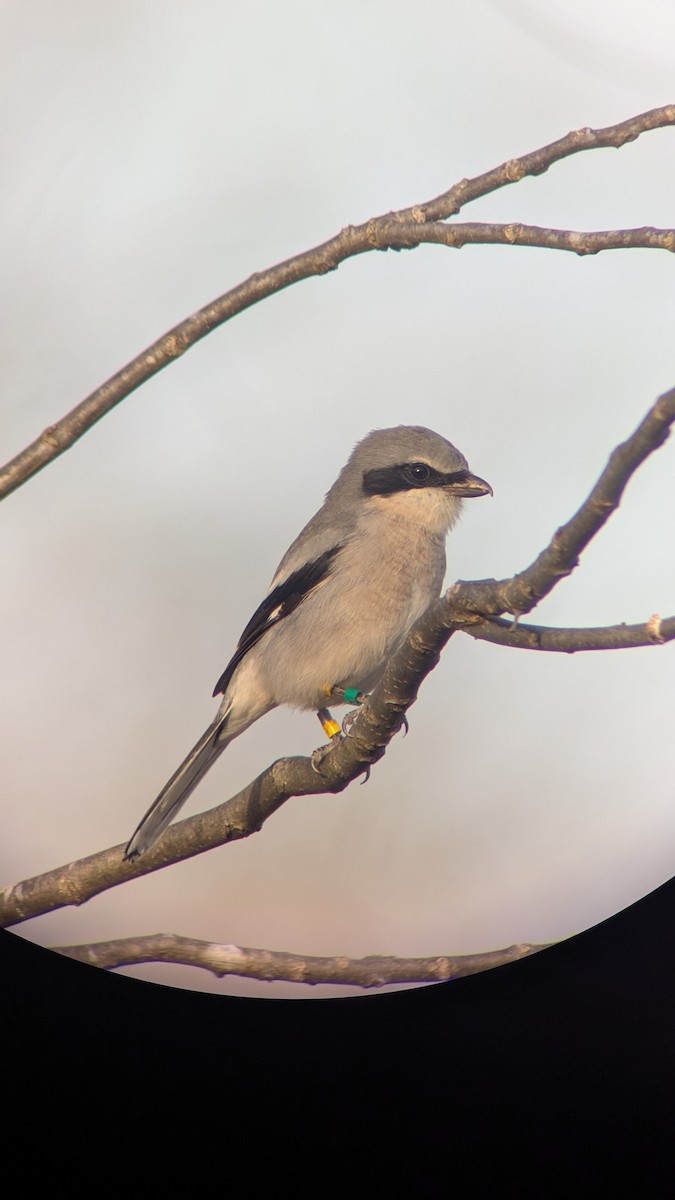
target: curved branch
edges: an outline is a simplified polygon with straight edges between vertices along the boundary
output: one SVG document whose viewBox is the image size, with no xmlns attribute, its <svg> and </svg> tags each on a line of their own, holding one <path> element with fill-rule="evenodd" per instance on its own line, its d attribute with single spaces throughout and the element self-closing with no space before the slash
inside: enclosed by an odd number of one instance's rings
<svg viewBox="0 0 675 1200">
<path fill-rule="evenodd" d="M 639 466 L 669 438 L 671 427 L 675 421 L 675 387 L 658 399 L 633 434 L 613 450 L 606 466 L 587 499 L 570 521 L 558 529 L 549 544 L 529 567 L 509 579 L 499 581 L 457 582 L 447 595 L 453 600 L 455 613 L 464 604 L 467 612 L 482 618 L 510 613 L 517 617 L 532 610 L 556 585 L 560 579 L 572 573 L 582 552 L 618 507 L 626 485 Z"/>
<path fill-rule="evenodd" d="M 302 984 L 336 984 L 373 988 L 393 984 L 416 984 L 442 982 L 481 972 L 525 957 L 544 949 L 547 945 L 519 944 L 503 949 L 471 955 L 402 958 L 391 956 L 369 956 L 359 959 L 350 959 L 344 956 L 328 957 L 309 956 L 208 942 L 176 935 L 159 933 L 152 935 L 119 939 L 90 944 L 53 947 L 57 952 L 97 967 L 109 969 L 149 962 L 163 962 L 199 967 L 211 971 L 219 978 L 230 975 L 269 982 L 280 981 Z"/>
<path fill-rule="evenodd" d="M 620 231 L 610 234 L 580 234 L 552 230 L 527 233 L 528 227 L 518 225 L 490 226 L 457 226 L 431 225 L 459 212 L 463 205 L 527 176 L 541 174 L 554 163 L 579 151 L 607 147 L 618 148 L 645 132 L 675 124 L 675 104 L 658 108 L 602 130 L 581 129 L 543 148 L 507 162 L 471 180 L 464 179 L 434 200 L 375 218 L 357 227 L 349 226 L 323 244 L 254 275 L 181 322 L 163 335 L 0 469 L 0 499 L 8 495 L 69 448 L 128 395 L 211 332 L 243 310 L 298 281 L 336 269 L 346 259 L 376 249 L 402 249 L 426 241 L 458 246 L 470 240 L 500 241 L 511 244 L 547 245 L 582 253 L 594 253 L 610 246 L 597 244 L 593 250 L 588 239 L 618 237 L 617 247 L 625 245 L 620 238 L 631 237 L 630 245 L 653 245 L 673 249 L 668 240 L 673 231 Z M 547 234 L 549 242 L 525 239 Z M 634 239 L 640 234 L 653 240 L 643 243 Z M 577 240 L 577 245 L 563 245 L 564 238 Z M 486 229 L 493 229 L 493 236 L 483 236 Z M 467 231 L 473 229 L 475 236 L 469 237 Z"/>
<path fill-rule="evenodd" d="M 634 625 L 619 624 L 615 626 L 592 628 L 557 628 L 517 623 L 492 616 L 482 623 L 466 626 L 463 631 L 478 640 L 515 648 L 572 654 L 578 652 L 625 649 L 659 645 L 675 639 L 675 616 L 662 619 L 656 613 L 646 623 Z"/>
<path fill-rule="evenodd" d="M 549 545 L 528 568 L 510 579 L 457 583 L 427 609 L 388 664 L 382 678 L 359 711 L 346 738 L 330 746 L 318 774 L 308 757 L 279 759 L 238 794 L 218 807 L 170 826 L 160 842 L 138 860 L 123 860 L 124 843 L 0 891 L 0 925 L 6 926 L 69 904 L 79 905 L 99 893 L 141 875 L 259 831 L 263 824 L 290 796 L 339 792 L 382 757 L 388 744 L 402 724 L 406 710 L 413 704 L 422 681 L 438 662 L 443 647 L 455 631 L 483 627 L 489 617 L 528 612 L 577 566 L 579 555 L 617 507 L 628 480 L 645 459 L 666 440 L 675 418 L 675 388 L 658 400 L 630 438 L 612 452 L 607 467 L 575 516 L 555 533 Z M 658 641 L 661 633 L 651 621 L 651 635 Z"/>
<path fill-rule="evenodd" d="M 649 248 L 675 252 L 675 229 L 662 229 L 650 227 L 603 231 L 581 231 L 547 228 L 516 223 L 503 224 L 482 222 L 447 224 L 440 222 L 418 225 L 411 222 L 402 224 L 392 220 L 377 226 L 378 249 L 412 249 L 421 244 L 437 244 L 458 249 L 470 244 L 516 245 L 572 252 L 580 256 L 593 255 L 611 249 Z"/>
<path fill-rule="evenodd" d="M 340 791 L 383 753 L 408 707 L 414 702 L 421 681 L 438 662 L 441 650 L 455 630 L 481 623 L 486 616 L 527 612 L 578 564 L 578 555 L 616 509 L 626 483 L 643 460 L 665 441 L 675 417 L 675 388 L 657 401 L 630 439 L 612 451 L 608 465 L 578 513 L 555 534 L 550 544 L 525 571 L 508 580 L 456 584 L 418 620 L 352 725 L 349 736 L 330 749 L 318 775 L 307 758 L 282 759 L 272 765 L 238 795 L 206 813 L 184 820 L 169 829 L 160 843 L 139 860 L 124 862 L 121 845 L 19 884 L 0 893 L 0 914 L 5 925 L 69 904 L 79 904 L 101 892 L 134 877 L 258 831 L 265 820 L 293 795 Z"/>
</svg>

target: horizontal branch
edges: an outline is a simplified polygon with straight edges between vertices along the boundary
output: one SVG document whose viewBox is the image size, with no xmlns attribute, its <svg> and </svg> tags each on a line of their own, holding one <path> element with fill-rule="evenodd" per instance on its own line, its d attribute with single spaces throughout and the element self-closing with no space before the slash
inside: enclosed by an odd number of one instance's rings
<svg viewBox="0 0 675 1200">
<path fill-rule="evenodd" d="M 557 628 L 518 623 L 493 616 L 480 623 L 466 626 L 464 631 L 475 639 L 505 646 L 524 649 L 572 654 L 578 652 L 625 649 L 659 645 L 675 639 L 675 616 L 662 619 L 655 614 L 646 623 L 634 625 L 621 624 L 608 627 L 586 628 Z"/>
<path fill-rule="evenodd" d="M 231 975 L 268 982 L 281 981 L 307 985 L 334 984 L 373 988 L 393 984 L 416 984 L 442 982 L 474 974 L 521 959 L 548 947 L 543 945 L 521 944 L 481 954 L 408 958 L 389 956 L 369 956 L 359 959 L 351 959 L 344 956 L 318 957 L 207 942 L 178 935 L 157 933 L 152 935 L 119 939 L 91 944 L 54 947 L 57 952 L 100 968 L 110 969 L 150 962 L 162 962 L 205 968 L 220 977 Z"/>
<path fill-rule="evenodd" d="M 459 212 L 463 205 L 529 175 L 540 175 L 554 163 L 577 152 L 605 147 L 620 147 L 647 131 L 675 124 L 675 105 L 658 108 L 602 130 L 581 129 L 547 146 L 506 163 L 473 179 L 464 179 L 434 200 L 374 218 L 358 226 L 348 226 L 327 242 L 254 275 L 173 327 L 63 417 L 48 428 L 33 442 L 0 469 L 0 499 L 8 495 L 65 451 L 133 391 L 187 351 L 209 333 L 249 307 L 299 281 L 334 270 L 346 259 L 374 250 L 409 248 L 425 241 L 457 246 L 473 241 L 547 246 L 582 253 L 595 253 L 610 246 L 587 240 L 618 237 L 615 248 L 643 244 L 672 250 L 668 240 L 673 230 L 633 230 L 599 234 L 584 234 L 554 230 L 527 231 L 535 228 L 514 224 L 502 226 L 447 226 L 437 223 Z M 565 238 L 576 240 L 576 245 L 563 245 Z M 644 244 L 635 240 L 638 234 L 646 236 Z M 454 229 L 465 231 L 454 239 Z M 546 234 L 549 241 L 536 240 Z M 634 240 L 620 242 L 626 236 Z"/>
<path fill-rule="evenodd" d="M 516 223 L 505 224 L 476 222 L 446 225 L 442 221 L 419 226 L 413 222 L 402 224 L 394 220 L 378 227 L 379 249 L 412 249 L 422 244 L 437 244 L 459 249 L 467 245 L 513 245 L 571 252 L 581 256 L 594 255 L 606 250 L 627 249 L 656 249 L 675 252 L 675 229 L 664 229 L 648 227 L 603 231 L 579 231 L 540 227 Z"/>
<path fill-rule="evenodd" d="M 658 399 L 631 437 L 612 452 L 608 464 L 585 502 L 569 522 L 557 530 L 548 546 L 527 569 L 509 579 L 455 583 L 415 624 L 350 727 L 349 736 L 331 746 L 317 773 L 308 757 L 279 759 L 234 797 L 215 808 L 171 826 L 159 842 L 138 860 L 123 860 L 124 843 L 0 891 L 0 925 L 7 926 L 67 905 L 77 905 L 123 882 L 259 831 L 264 823 L 290 796 L 339 792 L 382 757 L 391 738 L 401 728 L 406 710 L 414 703 L 420 684 L 438 662 L 442 649 L 455 631 L 484 627 L 487 618 L 528 612 L 576 567 L 580 553 L 616 509 L 627 482 L 644 460 L 666 440 L 675 418 L 675 388 Z M 661 640 L 654 620 L 649 623 L 654 641 Z"/>
</svg>

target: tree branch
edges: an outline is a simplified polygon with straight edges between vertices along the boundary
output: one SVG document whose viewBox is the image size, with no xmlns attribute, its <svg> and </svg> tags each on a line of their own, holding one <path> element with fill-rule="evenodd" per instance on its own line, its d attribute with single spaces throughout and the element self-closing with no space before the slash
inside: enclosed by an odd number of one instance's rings
<svg viewBox="0 0 675 1200">
<path fill-rule="evenodd" d="M 57 952 L 94 966 L 107 969 L 149 962 L 163 962 L 200 967 L 211 971 L 219 978 L 231 975 L 268 982 L 277 981 L 314 985 L 327 983 L 373 988 L 393 984 L 430 983 L 447 981 L 478 973 L 525 957 L 548 947 L 544 945 L 524 944 L 473 955 L 402 958 L 391 956 L 369 956 L 359 959 L 350 959 L 344 956 L 318 957 L 207 942 L 178 935 L 159 933 L 88 944 L 54 947 Z"/>
<path fill-rule="evenodd" d="M 675 387 L 658 399 L 633 434 L 613 450 L 606 467 L 586 500 L 571 520 L 557 530 L 549 544 L 527 569 L 503 581 L 457 582 L 447 595 L 453 599 L 455 613 L 464 604 L 467 611 L 485 617 L 510 613 L 517 617 L 532 610 L 562 578 L 572 573 L 577 565 L 581 553 L 618 507 L 626 485 L 639 466 L 669 438 L 671 425 L 675 422 Z"/>
<path fill-rule="evenodd" d="M 636 139 L 643 133 L 675 124 L 675 105 L 667 105 L 645 112 L 613 126 L 597 130 L 587 127 L 574 131 L 540 149 L 511 160 L 476 177 L 462 180 L 447 191 L 425 205 L 401 211 L 403 221 L 411 218 L 427 222 L 441 220 L 459 213 L 466 204 L 525 178 L 543 174 L 554 164 L 579 152 L 604 148 L 619 148 Z"/>
<path fill-rule="evenodd" d="M 584 231 L 564 230 L 513 223 L 506 224 L 474 222 L 449 225 L 441 222 L 418 225 L 414 223 L 399 223 L 393 219 L 388 223 L 383 222 L 377 226 L 378 249 L 411 249 L 423 244 L 437 244 L 458 249 L 470 244 L 516 245 L 572 252 L 580 256 L 593 255 L 605 250 L 637 248 L 666 250 L 675 253 L 675 229 L 660 229 L 652 227 L 603 231 Z"/>
<path fill-rule="evenodd" d="M 501 618 L 491 617 L 482 623 L 468 626 L 463 630 L 475 639 L 515 648 L 572 654 L 577 652 L 611 650 L 659 645 L 675 639 L 675 616 L 662 619 L 655 613 L 646 623 L 634 625 L 621 624 L 609 627 L 587 628 L 557 628 L 516 623 Z"/>
<path fill-rule="evenodd" d="M 104 890 L 220 845 L 251 835 L 291 796 L 339 792 L 382 757 L 391 738 L 402 725 L 405 712 L 413 704 L 422 681 L 438 662 L 441 650 L 455 631 L 486 628 L 488 618 L 528 612 L 577 566 L 579 555 L 618 507 L 625 485 L 644 460 L 664 443 L 675 420 L 675 388 L 658 399 L 631 437 L 612 452 L 607 465 L 585 502 L 571 520 L 557 530 L 548 546 L 527 569 L 509 579 L 455 583 L 415 624 L 351 726 L 349 736 L 331 746 L 317 773 L 308 757 L 279 759 L 234 797 L 215 808 L 169 827 L 160 842 L 140 858 L 126 863 L 122 844 L 0 891 L 0 925 L 7 926 L 66 905 L 79 905 Z M 654 641 L 664 640 L 654 621 L 649 623 Z"/>
<path fill-rule="evenodd" d="M 538 229 L 517 224 L 448 226 L 438 223 L 458 213 L 463 205 L 528 176 L 543 174 L 552 164 L 581 151 L 607 147 L 618 148 L 646 132 L 675 124 L 675 105 L 663 106 L 602 130 L 581 129 L 543 148 L 507 162 L 471 180 L 464 179 L 434 200 L 377 217 L 357 227 L 349 226 L 323 244 L 255 274 L 168 331 L 0 469 L 0 499 L 8 495 L 69 448 L 128 395 L 211 332 L 243 310 L 298 281 L 336 269 L 346 259 L 374 250 L 411 248 L 425 241 L 457 246 L 473 242 L 538 245 L 585 254 L 605 249 L 644 245 L 673 250 L 674 230 L 633 230 L 592 233 Z"/>
</svg>

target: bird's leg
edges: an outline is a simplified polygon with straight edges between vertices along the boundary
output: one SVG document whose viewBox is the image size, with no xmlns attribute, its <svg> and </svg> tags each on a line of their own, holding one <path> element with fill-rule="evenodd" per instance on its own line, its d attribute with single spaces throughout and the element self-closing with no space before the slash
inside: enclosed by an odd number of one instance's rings
<svg viewBox="0 0 675 1200">
<path fill-rule="evenodd" d="M 334 719 L 328 708 L 322 708 L 317 711 L 317 716 L 326 735 L 332 740 L 340 737 L 340 725 Z"/>
<path fill-rule="evenodd" d="M 342 702 L 358 706 L 346 714 L 340 727 L 328 708 L 322 708 L 317 711 L 317 716 L 330 741 L 328 745 L 321 747 L 314 751 L 311 757 L 312 768 L 319 773 L 321 763 L 330 750 L 333 743 L 339 741 L 342 736 L 348 736 L 349 728 L 355 717 L 359 707 L 367 697 L 366 693 L 356 688 L 343 688 L 328 684 L 325 689 L 327 697 L 334 697 Z M 369 775 L 370 768 L 366 768 Z"/>
<path fill-rule="evenodd" d="M 349 730 L 358 712 L 358 708 L 367 698 L 367 694 L 356 688 L 350 688 L 344 689 L 336 686 L 332 688 L 331 694 L 338 697 L 346 703 L 355 705 L 356 707 L 346 714 L 342 723 L 342 731 L 347 737 L 349 734 Z"/>
<path fill-rule="evenodd" d="M 345 689 L 335 686 L 331 690 L 330 694 L 349 704 L 361 705 L 367 697 L 367 694 L 356 688 L 349 688 Z"/>
<path fill-rule="evenodd" d="M 330 743 L 314 751 L 311 756 L 311 766 L 317 773 L 321 774 L 321 764 L 335 742 L 348 734 L 348 728 L 355 716 L 358 709 L 354 709 L 344 718 L 341 733 L 340 725 L 336 722 L 327 708 L 317 710 L 317 716 L 324 730 L 330 739 Z M 328 694 L 359 706 L 367 698 L 367 694 L 355 689 L 343 689 L 335 687 L 327 689 Z M 365 783 L 369 780 L 371 769 L 369 764 L 364 767 L 364 777 L 361 782 Z"/>
<path fill-rule="evenodd" d="M 334 687 L 331 694 L 349 703 L 356 705 L 356 707 L 347 713 L 344 718 L 342 724 L 342 731 L 345 736 L 349 736 L 350 727 L 358 713 L 358 707 L 368 698 L 368 694 L 355 688 L 345 689 Z M 405 712 L 401 716 L 401 726 L 404 732 L 404 737 L 409 731 L 409 724 Z"/>
<path fill-rule="evenodd" d="M 339 723 L 335 721 L 327 707 L 317 710 L 317 716 L 321 724 L 324 731 L 330 740 L 329 744 L 318 748 L 311 754 L 311 763 L 313 770 L 320 774 L 320 769 L 321 763 L 329 752 L 334 742 L 339 741 L 342 736 Z"/>
</svg>

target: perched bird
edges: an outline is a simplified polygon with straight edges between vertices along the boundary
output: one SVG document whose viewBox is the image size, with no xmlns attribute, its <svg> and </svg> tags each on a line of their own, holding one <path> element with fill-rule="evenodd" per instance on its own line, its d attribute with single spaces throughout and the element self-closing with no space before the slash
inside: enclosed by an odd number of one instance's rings
<svg viewBox="0 0 675 1200">
<path fill-rule="evenodd" d="M 357 444 L 322 505 L 283 556 L 265 598 L 242 633 L 233 657 L 218 680 L 213 694 L 224 697 L 214 720 L 149 808 L 126 847 L 125 858 L 132 859 L 144 853 L 158 840 L 187 798 L 227 745 L 267 712 L 280 705 L 316 712 L 328 737 L 338 737 L 341 729 L 326 706 L 328 702 L 356 704 L 373 688 L 412 625 L 440 593 L 446 567 L 445 538 L 460 515 L 461 499 L 493 493 L 489 484 L 470 473 L 464 456 L 443 437 L 421 426 L 400 426 L 372 431 Z"/>
</svg>

